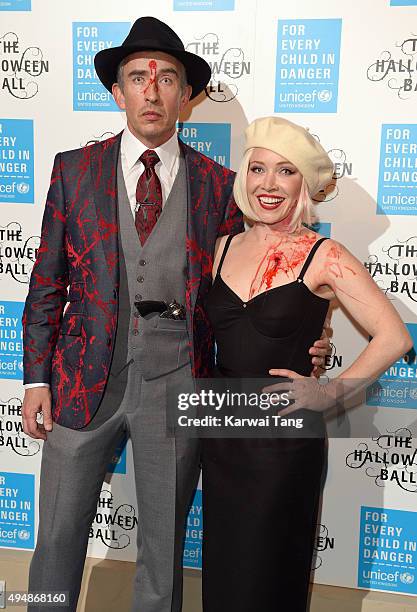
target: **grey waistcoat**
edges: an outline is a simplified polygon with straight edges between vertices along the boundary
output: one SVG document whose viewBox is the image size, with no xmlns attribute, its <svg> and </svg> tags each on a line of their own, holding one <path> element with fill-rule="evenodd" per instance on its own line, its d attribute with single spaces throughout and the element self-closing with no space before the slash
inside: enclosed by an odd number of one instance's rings
<svg viewBox="0 0 417 612">
<path fill-rule="evenodd" d="M 158 221 L 143 247 L 140 244 L 126 190 L 119 156 L 117 176 L 119 236 L 119 255 L 120 277 L 118 323 L 111 371 L 112 375 L 117 375 L 127 363 L 135 363 L 145 378 L 153 378 L 173 370 L 189 362 L 188 345 L 188 338 L 185 321 L 164 320 L 153 314 L 146 318 L 136 316 L 136 308 L 134 302 L 141 299 L 176 301 L 185 305 L 186 273 L 186 245 L 187 191 L 185 161 L 181 156 L 178 172 L 172 188 Z"/>
</svg>

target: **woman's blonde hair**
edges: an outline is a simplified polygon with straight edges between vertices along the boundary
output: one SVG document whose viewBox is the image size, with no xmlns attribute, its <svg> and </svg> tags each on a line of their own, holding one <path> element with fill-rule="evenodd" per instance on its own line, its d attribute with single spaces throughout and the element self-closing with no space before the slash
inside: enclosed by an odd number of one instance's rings
<svg viewBox="0 0 417 612">
<path fill-rule="evenodd" d="M 233 190 L 234 198 L 236 203 L 248 221 L 255 222 L 260 220 L 253 210 L 248 198 L 246 185 L 250 159 L 254 148 L 249 148 L 245 153 L 236 175 Z M 314 222 L 315 218 L 313 211 L 313 205 L 306 181 L 303 176 L 303 178 L 298 199 L 289 229 L 291 233 L 298 231 L 303 224 L 310 225 Z"/>
</svg>

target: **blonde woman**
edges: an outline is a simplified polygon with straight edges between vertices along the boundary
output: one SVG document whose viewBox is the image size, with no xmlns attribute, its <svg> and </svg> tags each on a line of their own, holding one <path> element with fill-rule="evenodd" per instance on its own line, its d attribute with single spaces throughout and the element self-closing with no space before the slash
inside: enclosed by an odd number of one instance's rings
<svg viewBox="0 0 417 612">
<path fill-rule="evenodd" d="M 334 402 L 334 386 L 353 379 L 374 379 L 411 346 L 410 337 L 398 314 L 358 260 L 340 243 L 322 237 L 304 226 L 311 221 L 311 198 L 332 179 L 333 165 L 321 145 L 302 127 L 277 116 L 255 120 L 246 130 L 246 151 L 235 181 L 234 199 L 252 225 L 247 232 L 218 239 L 213 272 L 213 284 L 206 306 L 217 341 L 217 376 L 237 378 L 277 376 L 288 377 L 296 382 L 292 395 L 296 403 L 280 413 L 286 414 L 301 406 L 307 409 L 297 413 L 319 413 Z M 203 443 L 204 546 L 203 553 L 203 599 L 205 612 L 302 612 L 306 611 L 313 546 L 326 446 L 324 436 L 286 439 L 206 439 Z M 336 297 L 357 323 L 373 338 L 351 366 L 325 388 L 311 377 L 308 349 L 321 332 L 330 300 Z M 270 370 L 270 363 L 276 363 L 278 369 Z"/>
</svg>

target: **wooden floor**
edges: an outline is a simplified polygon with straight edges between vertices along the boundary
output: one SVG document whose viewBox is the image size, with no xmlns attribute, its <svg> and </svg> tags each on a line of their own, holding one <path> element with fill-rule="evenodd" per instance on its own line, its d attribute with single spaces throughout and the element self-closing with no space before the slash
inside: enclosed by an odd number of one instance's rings
<svg viewBox="0 0 417 612">
<path fill-rule="evenodd" d="M 129 562 L 121 562 L 92 558 L 88 558 L 86 563 L 82 589 L 77 612 L 130 612 L 131 587 L 134 571 L 134 564 Z M 378 592 L 314 585 L 312 592 L 310 612 L 417 612 L 417 598 Z M 6 590 L 26 590 L 28 568 L 32 553 L 0 549 L 0 580 L 6 580 Z M 199 571 L 185 570 L 183 612 L 201 612 L 201 581 Z M 24 612 L 26 608 L 17 606 L 9 609 L 15 612 Z"/>
</svg>

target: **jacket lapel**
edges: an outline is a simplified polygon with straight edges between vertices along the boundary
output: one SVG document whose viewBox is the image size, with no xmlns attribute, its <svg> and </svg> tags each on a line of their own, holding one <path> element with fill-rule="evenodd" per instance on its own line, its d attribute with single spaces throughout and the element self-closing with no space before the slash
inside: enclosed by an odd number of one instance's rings
<svg viewBox="0 0 417 612">
<path fill-rule="evenodd" d="M 211 274 L 210 256 L 207 252 L 207 237 L 205 212 L 206 186 L 207 173 L 201 162 L 201 156 L 179 139 L 180 146 L 185 157 L 187 188 L 187 233 L 186 240 L 187 262 L 187 285 L 186 292 L 188 313 L 193 314 L 202 277 L 208 270 Z"/>
<path fill-rule="evenodd" d="M 98 225 L 99 230 L 108 270 L 110 277 L 118 284 L 119 275 L 118 258 L 118 232 L 117 209 L 117 165 L 121 139 L 121 133 L 116 136 L 92 147 L 93 151 L 90 158 L 90 167 Z"/>
</svg>

